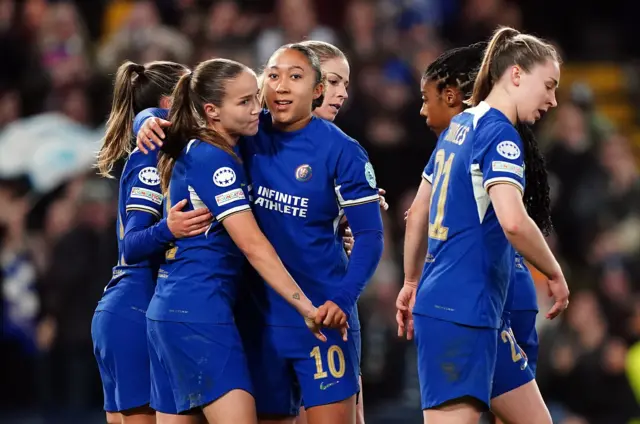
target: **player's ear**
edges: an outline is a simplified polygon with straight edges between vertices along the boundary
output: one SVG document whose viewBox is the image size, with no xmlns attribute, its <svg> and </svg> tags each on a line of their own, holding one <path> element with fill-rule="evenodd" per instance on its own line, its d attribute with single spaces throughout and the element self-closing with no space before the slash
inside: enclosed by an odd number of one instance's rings
<svg viewBox="0 0 640 424">
<path fill-rule="evenodd" d="M 210 119 L 214 121 L 219 121 L 220 119 L 220 113 L 219 108 L 211 103 L 206 103 L 204 106 L 204 110 L 206 115 L 208 119 Z"/>
<path fill-rule="evenodd" d="M 159 103 L 160 108 L 166 109 L 170 109 L 172 104 L 172 97 L 170 96 L 162 96 Z"/>
<path fill-rule="evenodd" d="M 446 86 L 442 93 L 442 97 L 448 107 L 453 108 L 458 106 L 462 101 L 461 94 L 459 90 Z"/>
</svg>

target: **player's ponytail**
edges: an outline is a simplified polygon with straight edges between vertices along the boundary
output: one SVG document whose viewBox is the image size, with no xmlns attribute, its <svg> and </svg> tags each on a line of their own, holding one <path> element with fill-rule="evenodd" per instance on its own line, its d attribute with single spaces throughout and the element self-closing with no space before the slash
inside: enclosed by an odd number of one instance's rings
<svg viewBox="0 0 640 424">
<path fill-rule="evenodd" d="M 495 80 L 501 76 L 501 74 L 496 76 L 492 71 L 495 67 L 494 63 L 501 52 L 512 38 L 520 34 L 520 32 L 510 27 L 500 27 L 493 35 L 486 48 L 484 54 L 474 85 L 471 100 L 471 104 L 475 106 L 486 98 L 492 90 Z"/>
<path fill-rule="evenodd" d="M 158 169 L 161 180 L 161 186 L 164 193 L 168 190 L 168 184 L 170 180 L 175 162 L 180 153 L 184 148 L 188 141 L 186 133 L 188 128 L 198 126 L 199 124 L 192 110 L 190 95 L 192 78 L 193 72 L 188 72 L 180 78 L 173 93 L 173 101 L 169 115 L 169 119 L 172 124 L 167 138 L 162 147 L 158 157 Z"/>
<path fill-rule="evenodd" d="M 170 95 L 180 77 L 188 69 L 182 65 L 174 62 L 158 61 L 142 65 L 128 61 L 120 66 L 116 73 L 111 111 L 106 125 L 107 127 L 102 147 L 99 152 L 96 166 L 100 175 L 110 178 L 115 163 L 129 154 L 133 146 L 132 140 L 133 122 L 135 115 L 146 108 L 159 107 L 162 97 Z"/>
<path fill-rule="evenodd" d="M 544 235 L 547 236 L 552 232 L 552 226 L 550 206 L 550 190 L 544 158 L 540 151 L 532 128 L 528 125 L 518 121 L 516 128 L 523 142 L 525 154 L 525 177 L 526 185 L 523 200 L 528 213 Z"/>
<path fill-rule="evenodd" d="M 191 139 L 196 139 L 211 144 L 239 159 L 225 138 L 208 124 L 209 120 L 205 111 L 205 104 L 211 104 L 217 106 L 222 105 L 226 90 L 226 84 L 248 68 L 237 62 L 225 59 L 212 59 L 200 63 L 193 71 L 183 76 L 175 87 L 173 98 L 173 104 L 169 114 L 169 119 L 172 123 L 167 130 L 167 136 L 159 154 L 158 168 L 160 175 L 163 192 L 167 190 L 175 162 Z"/>
<path fill-rule="evenodd" d="M 111 172 L 116 161 L 127 155 L 130 151 L 133 123 L 135 115 L 133 107 L 134 77 L 143 74 L 145 69 L 144 66 L 131 62 L 126 62 L 118 68 L 115 79 L 112 107 L 106 126 L 106 133 L 103 140 L 103 144 L 98 154 L 97 167 L 101 176 L 109 178 L 112 178 Z"/>
<path fill-rule="evenodd" d="M 474 106 L 487 98 L 494 85 L 511 66 L 518 65 L 524 72 L 529 72 L 535 64 L 543 63 L 550 58 L 560 63 L 560 58 L 554 47 L 547 42 L 534 36 L 522 33 L 510 27 L 500 27 L 493 35 L 485 51 L 481 66 L 473 88 L 471 103 Z"/>
</svg>

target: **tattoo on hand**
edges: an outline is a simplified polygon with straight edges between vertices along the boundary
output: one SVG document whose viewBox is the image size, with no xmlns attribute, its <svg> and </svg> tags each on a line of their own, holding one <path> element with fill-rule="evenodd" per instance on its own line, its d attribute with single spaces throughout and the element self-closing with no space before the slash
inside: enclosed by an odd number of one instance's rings
<svg viewBox="0 0 640 424">
<path fill-rule="evenodd" d="M 296 294 L 295 292 L 292 296 L 292 298 L 296 300 L 300 300 L 300 294 L 296 292 Z"/>
</svg>

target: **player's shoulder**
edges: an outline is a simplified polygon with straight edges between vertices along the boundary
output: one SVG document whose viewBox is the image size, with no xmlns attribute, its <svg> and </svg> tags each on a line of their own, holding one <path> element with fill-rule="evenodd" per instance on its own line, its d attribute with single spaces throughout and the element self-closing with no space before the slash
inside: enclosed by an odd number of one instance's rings
<svg viewBox="0 0 640 424">
<path fill-rule="evenodd" d="M 157 166 L 158 155 L 157 151 L 153 151 L 148 154 L 145 154 L 136 148 L 130 154 L 125 164 L 122 175 L 122 180 L 127 180 L 137 176 L 142 182 L 148 185 L 154 185 L 159 184 L 159 180 Z"/>
<path fill-rule="evenodd" d="M 467 109 L 455 117 L 456 122 L 464 123 L 470 126 L 475 131 L 490 129 L 511 129 L 515 131 L 514 127 L 505 115 L 485 102 L 480 102 L 478 105 Z"/>
<path fill-rule="evenodd" d="M 229 151 L 221 147 L 199 139 L 192 139 L 187 144 L 185 148 L 184 153 L 191 161 L 203 162 L 211 160 L 225 160 L 234 158 L 234 155 Z"/>
<path fill-rule="evenodd" d="M 314 126 L 314 135 L 317 140 L 321 141 L 321 146 L 324 146 L 329 149 L 338 152 L 351 152 L 355 154 L 362 152 L 366 154 L 366 151 L 362 145 L 356 140 L 348 135 L 332 122 L 319 118 L 315 118 L 312 122 Z"/>
<path fill-rule="evenodd" d="M 137 148 L 135 148 L 129 155 L 127 162 L 127 165 L 130 165 L 131 167 L 148 166 L 157 166 L 158 156 L 158 151 L 151 151 L 147 154 L 144 153 Z"/>
<path fill-rule="evenodd" d="M 235 175 L 241 168 L 239 160 L 239 149 L 233 149 L 234 154 L 230 151 L 201 140 L 193 139 L 188 143 L 183 152 L 184 163 L 186 167 L 203 172 L 215 171 L 217 173 L 233 175 L 235 181 Z"/>
<path fill-rule="evenodd" d="M 521 145 L 520 136 L 515 127 L 504 114 L 496 109 L 490 108 L 487 112 L 482 115 L 474 115 L 474 120 L 477 116 L 481 117 L 474 122 L 474 144 L 479 148 L 493 144 L 496 142 L 506 143 L 510 146 L 516 146 Z"/>
</svg>

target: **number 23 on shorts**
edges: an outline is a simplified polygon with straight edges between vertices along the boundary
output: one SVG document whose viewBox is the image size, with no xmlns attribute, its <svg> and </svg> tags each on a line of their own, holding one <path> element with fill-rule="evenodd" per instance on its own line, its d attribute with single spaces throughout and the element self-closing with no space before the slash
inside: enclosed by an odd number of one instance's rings
<svg viewBox="0 0 640 424">
<path fill-rule="evenodd" d="M 501 333 L 501 338 L 503 343 L 509 343 L 511 350 L 511 358 L 514 363 L 518 362 L 524 358 L 524 362 L 521 366 L 521 370 L 522 369 L 526 368 L 527 364 L 527 360 L 526 355 L 522 350 L 517 344 L 515 340 L 515 336 L 513 334 L 511 329 L 507 330 L 503 330 Z"/>
</svg>

